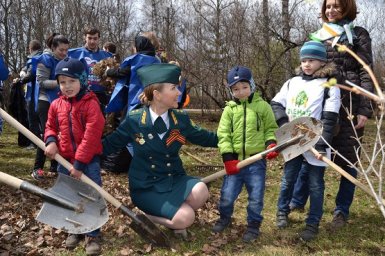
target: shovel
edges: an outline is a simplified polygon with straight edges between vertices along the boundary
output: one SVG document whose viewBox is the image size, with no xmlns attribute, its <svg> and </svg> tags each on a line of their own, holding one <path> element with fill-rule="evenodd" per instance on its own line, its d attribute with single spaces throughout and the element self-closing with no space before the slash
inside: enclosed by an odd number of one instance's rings
<svg viewBox="0 0 385 256">
<path fill-rule="evenodd" d="M 85 175 L 82 175 L 80 179 L 84 182 L 90 185 L 94 188 L 110 203 L 116 208 L 120 210 L 124 215 L 128 216 L 131 220 L 130 227 L 145 240 L 157 246 L 162 247 L 170 247 L 170 243 L 168 237 L 147 217 L 143 214 L 136 214 L 106 191 L 98 185 Z M 36 145 L 43 150 L 45 150 L 45 145 L 43 141 L 31 132 L 6 112 L 0 108 L 0 116 L 11 125 L 29 139 Z M 68 161 L 58 154 L 55 155 L 55 160 L 65 167 L 68 171 L 73 167 Z"/>
<path fill-rule="evenodd" d="M 44 200 L 43 206 L 39 212 L 36 219 L 41 222 L 71 234 L 80 234 L 90 232 L 103 226 L 108 221 L 108 211 L 107 206 L 102 196 L 92 187 L 66 175 L 59 174 L 54 186 L 47 190 L 43 189 L 28 182 L 2 172 L 0 172 L 0 182 L 8 185 L 12 187 L 38 196 Z"/>
<path fill-rule="evenodd" d="M 348 173 L 339 166 L 329 159 L 321 154 L 313 147 L 309 148 L 313 154 L 320 160 L 324 162 L 328 165 L 334 169 L 351 182 L 355 185 L 360 188 L 369 195 L 375 198 L 376 200 L 376 198 L 372 191 L 366 186 Z M 314 126 L 318 126 L 322 125 L 320 121 L 316 119 L 312 119 L 309 117 L 304 117 L 300 119 L 301 122 L 297 122 L 293 130 L 294 135 L 295 134 L 297 133 L 302 134 L 308 134 L 308 136 L 315 136 L 315 131 Z M 383 198 L 381 204 L 385 205 L 385 201 Z"/>
<path fill-rule="evenodd" d="M 300 117 L 290 122 L 279 128 L 276 132 L 276 136 L 278 144 L 274 147 L 259 153 L 239 162 L 236 166 L 240 169 L 265 157 L 269 153 L 273 151 L 281 153 L 286 161 L 294 158 L 312 148 L 320 138 L 322 130 L 322 124 L 317 120 L 313 118 L 312 119 Z M 202 182 L 208 183 L 225 175 L 226 175 L 226 171 L 224 169 L 201 179 Z M 306 123 L 309 128 L 313 129 L 313 133 L 304 132 L 302 133 L 295 130 L 295 127 L 297 127 L 298 123 Z"/>
</svg>

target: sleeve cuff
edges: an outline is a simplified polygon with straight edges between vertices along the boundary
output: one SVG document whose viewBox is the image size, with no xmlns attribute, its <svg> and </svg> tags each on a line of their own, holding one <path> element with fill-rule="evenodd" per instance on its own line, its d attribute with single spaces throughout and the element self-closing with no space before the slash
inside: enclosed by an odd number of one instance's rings
<svg viewBox="0 0 385 256">
<path fill-rule="evenodd" d="M 222 153 L 222 158 L 223 162 L 233 160 L 238 160 L 238 154 L 236 153 L 224 153 L 223 155 Z"/>
<path fill-rule="evenodd" d="M 282 117 L 284 118 L 280 118 L 280 119 L 276 121 L 278 126 L 281 127 L 285 124 L 289 122 L 288 118 L 286 117 Z"/>
<path fill-rule="evenodd" d="M 75 160 L 73 164 L 73 166 L 75 169 L 83 172 L 86 168 L 87 164 L 81 162 L 77 160 Z"/>
<path fill-rule="evenodd" d="M 45 144 L 45 146 L 49 146 L 47 145 L 53 142 L 55 142 L 56 144 L 57 141 L 55 137 L 54 136 L 50 136 L 48 137 L 47 138 Z"/>
<path fill-rule="evenodd" d="M 278 143 L 274 140 L 269 140 L 265 142 L 265 145 L 266 149 L 269 145 L 273 144 L 277 144 Z"/>
</svg>

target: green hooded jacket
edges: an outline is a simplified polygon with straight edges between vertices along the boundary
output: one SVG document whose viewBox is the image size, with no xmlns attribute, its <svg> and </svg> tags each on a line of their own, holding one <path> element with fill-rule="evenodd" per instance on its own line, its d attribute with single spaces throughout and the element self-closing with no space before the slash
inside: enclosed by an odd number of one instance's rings
<svg viewBox="0 0 385 256">
<path fill-rule="evenodd" d="M 248 158 L 250 156 L 265 150 L 268 145 L 276 142 L 275 132 L 278 127 L 275 120 L 274 114 L 269 104 L 260 97 L 258 93 L 255 92 L 250 95 L 248 99 L 232 101 L 227 102 L 219 123 L 217 134 L 218 136 L 218 146 L 223 157 L 223 160 L 232 160 L 236 159 L 241 160 Z"/>
</svg>

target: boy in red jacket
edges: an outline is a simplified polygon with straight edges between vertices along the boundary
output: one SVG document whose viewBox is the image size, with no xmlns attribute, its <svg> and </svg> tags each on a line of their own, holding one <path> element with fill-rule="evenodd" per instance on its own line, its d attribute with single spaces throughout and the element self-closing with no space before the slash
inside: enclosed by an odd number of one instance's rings
<svg viewBox="0 0 385 256">
<path fill-rule="evenodd" d="M 96 96 L 93 92 L 87 91 L 87 74 L 85 64 L 77 59 L 70 58 L 66 58 L 57 64 L 55 71 L 55 76 L 60 86 L 61 94 L 59 98 L 53 101 L 49 109 L 45 132 L 44 136 L 46 144 L 45 154 L 50 158 L 54 158 L 55 154 L 58 153 L 72 163 L 73 166 L 69 171 L 59 164 L 57 171 L 78 178 L 83 174 L 87 176 L 99 185 L 101 185 L 100 162 L 99 156 L 102 152 L 101 137 L 105 121 Z M 98 229 L 86 234 L 86 255 L 97 255 L 101 253 L 100 240 L 100 230 Z M 66 247 L 73 250 L 81 240 L 82 235 L 69 234 L 66 240 Z"/>
</svg>

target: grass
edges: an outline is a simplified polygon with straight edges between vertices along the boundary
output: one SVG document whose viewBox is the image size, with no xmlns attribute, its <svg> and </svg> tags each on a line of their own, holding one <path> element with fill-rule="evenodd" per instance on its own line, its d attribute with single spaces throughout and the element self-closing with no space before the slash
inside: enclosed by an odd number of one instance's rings
<svg viewBox="0 0 385 256">
<path fill-rule="evenodd" d="M 203 208 L 198 211 L 196 221 L 189 231 L 191 235 L 188 241 L 177 240 L 168 230 L 164 229 L 165 233 L 170 236 L 173 246 L 172 250 L 153 248 L 141 240 L 128 226 L 128 219 L 122 216 L 117 210 L 110 208 L 110 219 L 103 228 L 103 255 L 135 255 L 139 254 L 158 255 L 237 255 L 385 255 L 385 232 L 384 219 L 372 198 L 357 188 L 348 226 L 335 233 L 327 231 L 327 223 L 331 221 L 334 207 L 334 201 L 339 182 L 339 174 L 331 169 L 327 169 L 325 176 L 325 197 L 324 214 L 320 227 L 319 238 L 306 244 L 298 239 L 297 235 L 304 226 L 307 208 L 304 213 L 293 212 L 290 216 L 290 226 L 284 230 L 280 230 L 275 227 L 276 204 L 278 196 L 283 165 L 282 159 L 268 162 L 265 198 L 265 204 L 263 212 L 264 219 L 261 229 L 261 235 L 255 243 L 247 244 L 242 242 L 241 238 L 246 226 L 246 216 L 247 194 L 244 189 L 235 205 L 234 220 L 232 227 L 227 230 L 222 234 L 213 234 L 210 230 L 218 216 L 216 206 L 220 195 L 221 179 L 209 184 L 210 198 Z M 6 124 L 3 134 L 0 138 L 0 170 L 5 172 L 30 181 L 30 171 L 33 165 L 34 152 L 17 147 L 17 132 Z M 126 204 L 130 203 L 127 191 L 127 175 L 117 175 L 109 174 L 103 177 L 105 189 Z M 208 163 L 216 165 L 221 163 L 220 157 L 216 149 L 204 149 L 188 144 L 184 149 L 202 159 Z M 79 247 L 74 251 L 66 251 L 61 244 L 55 246 L 48 243 L 37 247 L 37 254 L 76 255 L 81 256 L 85 255 L 83 248 Z M 212 173 L 193 167 L 199 164 L 188 155 L 180 154 L 189 174 L 203 177 Z M 216 129 L 218 117 L 214 117 L 209 120 L 195 115 L 193 120 L 205 127 Z M 0 214 L 11 211 L 8 207 L 3 209 L 6 191 L 4 187 L 0 191 Z M 26 235 L 36 232 L 30 228 L 26 228 L 19 236 Z M 10 222 L 0 218 L 0 226 Z M 2 237 L 0 232 L 0 250 L 2 247 Z M 63 240 L 64 234 L 59 234 L 59 238 Z M 20 242 L 15 246 L 23 246 Z M 365 180 L 359 179 L 365 184 Z"/>
</svg>

